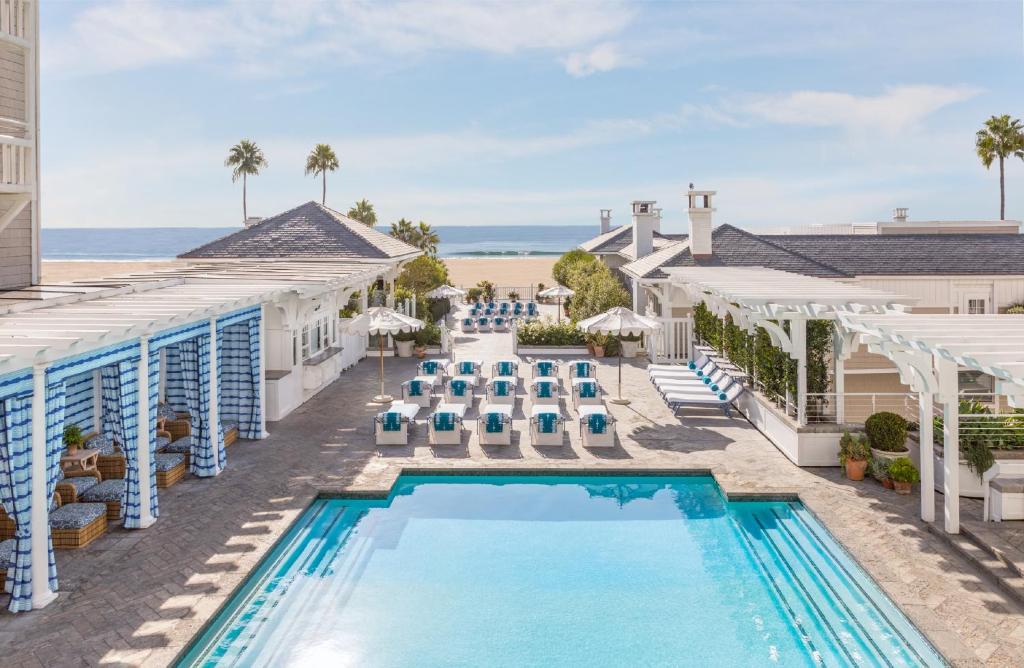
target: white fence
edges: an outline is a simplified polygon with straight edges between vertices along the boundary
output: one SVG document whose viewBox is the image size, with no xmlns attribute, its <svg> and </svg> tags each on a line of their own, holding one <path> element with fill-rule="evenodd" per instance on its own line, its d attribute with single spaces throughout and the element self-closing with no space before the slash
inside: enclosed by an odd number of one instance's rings
<svg viewBox="0 0 1024 668">
<path fill-rule="evenodd" d="M 669 318 L 654 317 L 663 324 L 661 335 L 653 342 L 657 359 L 666 361 L 670 360 L 675 361 L 689 360 L 691 353 L 691 345 L 693 341 L 693 319 L 689 317 Z"/>
</svg>

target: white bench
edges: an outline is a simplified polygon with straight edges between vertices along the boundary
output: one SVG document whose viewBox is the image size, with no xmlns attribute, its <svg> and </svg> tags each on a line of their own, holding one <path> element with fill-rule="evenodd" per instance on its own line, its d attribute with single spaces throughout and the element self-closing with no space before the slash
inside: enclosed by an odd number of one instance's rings
<svg viewBox="0 0 1024 668">
<path fill-rule="evenodd" d="M 478 419 L 478 438 L 481 445 L 511 445 L 512 418 L 513 406 L 505 404 L 492 404 L 481 407 Z M 497 415 L 497 419 L 500 423 L 500 431 L 487 431 L 487 425 L 491 415 Z"/>
<path fill-rule="evenodd" d="M 529 390 L 530 399 L 533 405 L 543 404 L 558 405 L 560 401 L 559 393 L 560 385 L 557 378 L 549 377 L 539 377 L 531 380 Z M 539 396 L 540 392 L 537 389 L 542 386 L 546 387 L 548 396 Z"/>
<path fill-rule="evenodd" d="M 463 419 L 468 407 L 464 404 L 454 403 L 440 403 L 430 417 L 428 427 L 428 442 L 433 445 L 460 445 L 462 441 L 462 435 L 464 430 Z M 435 416 L 441 414 L 454 414 L 454 430 L 437 430 L 435 422 Z"/>
<path fill-rule="evenodd" d="M 578 410 L 581 405 L 603 405 L 603 391 L 595 378 L 583 377 L 581 378 L 572 378 L 571 396 L 573 408 Z M 593 397 L 581 397 L 580 385 L 591 385 L 597 386 Z"/>
<path fill-rule="evenodd" d="M 582 443 L 584 447 L 614 447 L 615 441 L 614 417 L 610 415 L 604 405 L 581 405 L 578 409 L 578 419 Z M 590 427 L 590 416 L 596 414 L 605 415 L 605 427 L 603 432 L 597 433 L 593 432 Z"/>
<path fill-rule="evenodd" d="M 1014 460 L 998 460 L 984 473 L 982 481 L 984 498 L 983 521 L 1019 520 L 1024 519 L 1024 459 Z"/>
<path fill-rule="evenodd" d="M 379 413 L 374 419 L 376 445 L 407 445 L 410 425 L 419 411 L 421 406 L 415 404 L 396 401 L 392 403 L 386 411 Z M 397 413 L 399 417 L 399 428 L 395 430 L 385 430 L 386 417 L 388 413 Z"/>
<path fill-rule="evenodd" d="M 563 445 L 564 427 L 564 420 L 557 405 L 533 405 L 531 409 L 530 428 L 531 443 L 534 445 L 559 446 Z M 542 432 L 540 415 L 551 414 L 555 415 L 553 432 Z"/>
</svg>

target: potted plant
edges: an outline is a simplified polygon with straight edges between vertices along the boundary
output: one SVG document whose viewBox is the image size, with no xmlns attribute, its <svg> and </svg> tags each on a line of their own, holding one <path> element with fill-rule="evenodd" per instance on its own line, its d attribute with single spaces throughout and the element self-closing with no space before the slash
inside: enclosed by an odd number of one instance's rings
<svg viewBox="0 0 1024 668">
<path fill-rule="evenodd" d="M 889 466 L 892 460 L 879 458 L 872 458 L 869 464 L 868 470 L 871 476 L 880 482 L 887 489 L 894 489 L 893 482 L 889 474 Z"/>
<path fill-rule="evenodd" d="M 618 339 L 621 346 L 623 357 L 632 358 L 637 356 L 639 349 L 640 335 L 622 335 L 618 337 Z"/>
<path fill-rule="evenodd" d="M 69 425 L 64 428 L 63 435 L 63 441 L 67 449 L 68 455 L 74 455 L 83 442 L 83 435 L 79 426 L 75 425 Z"/>
<path fill-rule="evenodd" d="M 508 297 L 510 301 L 514 303 L 518 301 L 519 296 L 518 292 L 513 290 L 508 293 Z"/>
<path fill-rule="evenodd" d="M 840 441 L 839 459 L 847 478 L 856 481 L 863 480 L 871 454 L 870 449 L 865 439 L 860 434 L 852 434 L 848 431 L 844 431 Z"/>
<path fill-rule="evenodd" d="M 534 295 L 537 295 L 544 290 L 546 286 L 542 283 L 538 283 L 535 290 Z M 535 300 L 543 304 L 547 299 L 537 296 Z"/>
<path fill-rule="evenodd" d="M 608 335 L 604 334 L 593 334 L 590 338 L 590 343 L 593 348 L 593 353 L 594 357 L 604 357 L 605 352 L 605 348 L 608 344 Z"/>
<path fill-rule="evenodd" d="M 909 450 L 906 445 L 908 429 L 908 422 L 901 416 L 891 412 L 882 411 L 869 416 L 865 421 L 865 430 L 872 454 L 874 459 L 885 460 L 889 463 L 898 458 L 908 456 Z"/>
<path fill-rule="evenodd" d="M 412 356 L 416 338 L 416 333 L 412 331 L 407 332 L 399 332 L 393 336 L 395 343 L 397 356 L 407 358 Z"/>
<path fill-rule="evenodd" d="M 415 353 L 418 358 L 423 359 L 426 355 L 427 346 L 438 343 L 440 338 L 440 328 L 436 325 L 432 323 L 428 323 L 425 327 L 419 330 L 415 334 Z"/>
<path fill-rule="evenodd" d="M 888 468 L 889 477 L 892 479 L 896 492 L 900 494 L 906 495 L 910 494 L 913 483 L 919 482 L 919 474 L 917 469 L 907 457 L 901 457 L 892 461 Z"/>
</svg>

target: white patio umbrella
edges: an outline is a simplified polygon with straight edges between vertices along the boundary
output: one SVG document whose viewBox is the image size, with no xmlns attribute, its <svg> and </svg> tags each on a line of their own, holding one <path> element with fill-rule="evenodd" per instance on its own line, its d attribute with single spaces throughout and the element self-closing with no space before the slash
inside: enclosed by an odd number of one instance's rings
<svg viewBox="0 0 1024 668">
<path fill-rule="evenodd" d="M 655 336 L 660 332 L 661 326 L 656 320 L 637 314 L 625 307 L 615 307 L 610 310 L 577 323 L 577 327 L 584 332 L 616 335 L 617 336 L 646 334 L 650 336 Z M 618 359 L 618 397 L 610 401 L 617 404 L 630 404 L 629 400 L 622 397 L 622 383 L 621 369 L 622 351 L 620 342 Z"/>
<path fill-rule="evenodd" d="M 551 298 L 553 297 L 558 299 L 558 320 L 560 323 L 562 310 L 562 298 L 573 296 L 575 294 L 573 290 L 561 285 L 557 285 L 550 288 L 548 288 L 538 293 L 537 297 Z"/>
<path fill-rule="evenodd" d="M 367 334 L 379 336 L 380 354 L 380 394 L 373 398 L 373 403 L 388 403 L 394 398 L 384 393 L 384 335 L 392 335 L 402 332 L 416 331 L 421 329 L 426 325 L 423 321 L 407 316 L 387 307 L 371 307 L 365 312 L 354 318 L 346 325 L 345 331 L 351 334 Z"/>
<path fill-rule="evenodd" d="M 442 285 L 432 290 L 426 294 L 426 297 L 434 299 L 449 299 L 455 297 L 462 297 L 466 295 L 466 291 L 447 285 Z"/>
</svg>

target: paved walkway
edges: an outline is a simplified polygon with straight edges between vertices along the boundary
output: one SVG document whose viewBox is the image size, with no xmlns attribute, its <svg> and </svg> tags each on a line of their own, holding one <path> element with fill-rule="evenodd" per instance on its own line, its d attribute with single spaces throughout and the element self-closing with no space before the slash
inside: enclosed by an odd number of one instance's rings
<svg viewBox="0 0 1024 668">
<path fill-rule="evenodd" d="M 620 445 L 610 451 L 585 450 L 574 432 L 562 447 L 535 448 L 519 436 L 527 425 L 520 398 L 511 447 L 481 447 L 474 436 L 460 446 L 429 447 L 424 426 L 417 430 L 410 447 L 374 447 L 370 420 L 378 408 L 365 402 L 376 393 L 376 363 L 366 360 L 282 422 L 272 425 L 270 438 L 260 442 L 240 442 L 229 449 L 229 468 L 215 480 L 188 479 L 161 494 L 161 519 L 146 531 L 113 530 L 85 550 L 57 553 L 62 595 L 45 610 L 20 615 L 0 614 L 0 654 L 4 666 L 167 665 L 220 606 L 273 543 L 320 490 L 387 491 L 403 468 L 479 469 L 483 468 L 629 470 L 710 468 L 727 492 L 796 492 L 951 661 L 958 665 L 1020 666 L 1024 650 L 1024 612 L 973 571 L 915 518 L 917 497 L 901 497 L 872 482 L 852 483 L 839 478 L 837 469 L 799 469 L 788 462 L 761 434 L 740 418 L 727 419 L 718 411 L 689 411 L 681 420 L 673 417 L 656 396 L 639 361 L 625 367 L 625 393 L 635 401 L 629 406 L 613 406 Z M 509 335 L 483 334 L 459 338 L 458 357 L 495 359 L 511 352 Z M 386 359 L 388 390 L 397 393 L 399 383 L 413 375 L 414 360 Z M 597 377 L 613 392 L 616 367 L 602 364 Z"/>
</svg>

